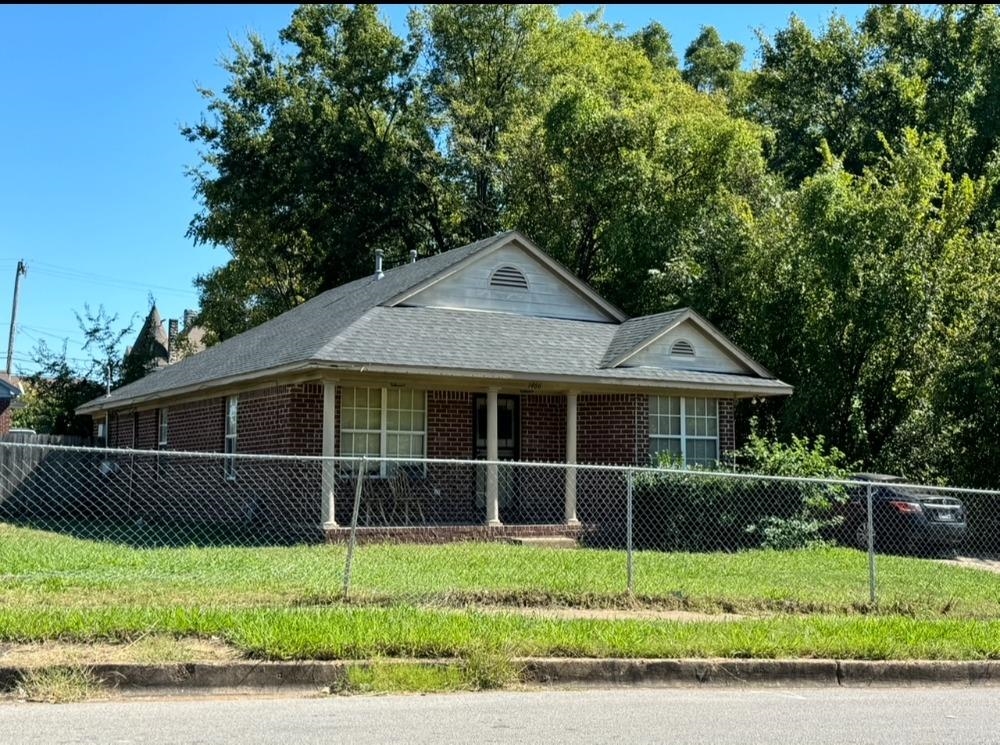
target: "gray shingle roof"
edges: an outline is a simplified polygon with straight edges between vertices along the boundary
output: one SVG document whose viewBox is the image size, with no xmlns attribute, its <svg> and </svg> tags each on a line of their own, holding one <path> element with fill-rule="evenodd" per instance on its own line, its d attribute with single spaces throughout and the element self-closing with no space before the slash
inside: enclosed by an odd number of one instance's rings
<svg viewBox="0 0 1000 745">
<path fill-rule="evenodd" d="M 333 365 L 380 365 L 397 368 L 413 367 L 460 371 L 492 371 L 516 374 L 562 375 L 625 380 L 672 381 L 742 385 L 751 380 L 756 388 L 767 388 L 773 383 L 785 391 L 785 383 L 752 377 L 664 370 L 652 368 L 601 369 L 607 360 L 619 357 L 665 326 L 683 310 L 616 323 L 597 323 L 531 317 L 488 312 L 381 306 L 473 255 L 507 241 L 517 231 L 510 231 L 452 250 L 387 270 L 379 281 L 371 275 L 330 290 L 265 323 L 85 404 L 79 410 L 85 414 L 177 392 L 209 388 L 229 380 L 279 369 Z"/>
<path fill-rule="evenodd" d="M 688 308 L 681 308 L 670 311 L 652 315 L 629 319 L 619 326 L 601 361 L 600 367 L 609 367 L 655 334 L 659 332 L 687 313 Z"/>
<path fill-rule="evenodd" d="M 616 337 L 620 325 L 545 318 L 490 312 L 421 307 L 376 307 L 367 312 L 323 353 L 322 361 L 347 366 L 378 366 L 462 373 L 507 373 L 517 376 L 562 376 L 593 379 L 595 383 L 602 381 L 636 381 L 732 387 L 751 386 L 758 389 L 788 390 L 788 386 L 780 381 L 753 376 L 645 367 L 603 369 L 601 365 L 608 346 Z"/>
</svg>

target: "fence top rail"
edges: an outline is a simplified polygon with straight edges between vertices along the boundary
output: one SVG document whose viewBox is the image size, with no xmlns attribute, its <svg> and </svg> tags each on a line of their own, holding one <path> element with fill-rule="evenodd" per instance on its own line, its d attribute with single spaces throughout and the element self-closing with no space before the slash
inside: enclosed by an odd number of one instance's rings
<svg viewBox="0 0 1000 745">
<path fill-rule="evenodd" d="M 206 452 L 171 450 L 146 450 L 130 448 L 108 448 L 13 442 L 0 441 L 0 450 L 34 450 L 97 455 L 107 458 L 138 457 L 165 457 L 184 459 L 209 459 L 213 460 L 306 462 L 318 464 L 329 463 L 359 464 L 396 463 L 415 465 L 486 466 L 512 467 L 532 469 L 573 469 L 580 471 L 643 474 L 692 479 L 717 478 L 735 480 L 782 482 L 855 487 L 877 487 L 885 483 L 859 479 L 840 479 L 817 477 L 778 476 L 744 472 L 623 465 L 575 464 L 552 462 L 470 459 L 419 458 L 356 456 L 329 456 Z M 940 492 L 1000 496 L 1000 490 L 930 485 L 905 482 L 891 482 L 892 488 Z"/>
</svg>

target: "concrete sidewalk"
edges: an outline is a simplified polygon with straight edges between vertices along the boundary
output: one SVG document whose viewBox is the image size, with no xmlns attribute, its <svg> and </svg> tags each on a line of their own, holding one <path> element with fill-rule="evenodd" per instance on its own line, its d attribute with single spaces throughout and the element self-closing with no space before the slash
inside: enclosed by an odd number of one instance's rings
<svg viewBox="0 0 1000 745">
<path fill-rule="evenodd" d="M 535 658 L 513 660 L 523 684 L 546 686 L 583 686 L 590 685 L 766 687 L 771 686 L 840 686 L 849 687 L 927 685 L 972 686 L 1000 686 L 1000 661 L 859 661 L 855 660 L 665 659 L 660 660 Z M 168 694 L 173 693 L 190 694 L 202 692 L 291 693 L 339 689 L 350 668 L 371 666 L 369 661 L 302 661 L 294 662 L 239 661 L 215 663 L 149 664 L 97 664 L 85 666 L 91 678 L 107 689 L 125 693 Z M 460 659 L 380 660 L 378 665 L 454 666 L 463 664 Z M 0 690 L 14 690 L 26 669 L 9 667 L 0 668 Z"/>
</svg>

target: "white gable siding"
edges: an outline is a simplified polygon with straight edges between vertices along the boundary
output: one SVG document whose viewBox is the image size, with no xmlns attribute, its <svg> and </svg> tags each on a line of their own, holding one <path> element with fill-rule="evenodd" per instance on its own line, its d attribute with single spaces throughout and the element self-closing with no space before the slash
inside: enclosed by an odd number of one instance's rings
<svg viewBox="0 0 1000 745">
<path fill-rule="evenodd" d="M 406 300 L 403 305 L 424 307 L 468 309 L 514 313 L 521 315 L 576 320 L 607 322 L 611 320 L 602 310 L 581 295 L 546 266 L 516 246 L 508 245 L 488 255 Z M 528 283 L 528 290 L 494 287 L 490 287 L 490 277 L 494 270 L 505 265 L 515 267 L 523 273 Z"/>
<path fill-rule="evenodd" d="M 649 366 L 662 368 L 740 374 L 754 374 L 750 369 L 729 355 L 726 351 L 689 321 L 685 321 L 665 335 L 624 362 L 619 366 L 626 367 Z M 695 357 L 672 357 L 669 351 L 673 343 L 681 338 L 693 344 Z"/>
</svg>

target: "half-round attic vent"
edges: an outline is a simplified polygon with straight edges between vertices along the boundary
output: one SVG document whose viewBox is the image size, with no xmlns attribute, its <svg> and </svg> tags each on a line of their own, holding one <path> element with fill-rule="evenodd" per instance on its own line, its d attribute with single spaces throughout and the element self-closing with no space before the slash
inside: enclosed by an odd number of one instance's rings
<svg viewBox="0 0 1000 745">
<path fill-rule="evenodd" d="M 682 339 L 675 342 L 671 347 L 670 352 L 671 356 L 678 357 L 695 357 L 695 350 L 692 344 L 686 340 Z"/>
<path fill-rule="evenodd" d="M 508 265 L 504 265 L 496 269 L 490 277 L 489 286 L 493 287 L 509 289 L 519 289 L 528 290 L 528 285 L 527 278 L 518 268 Z"/>
</svg>

